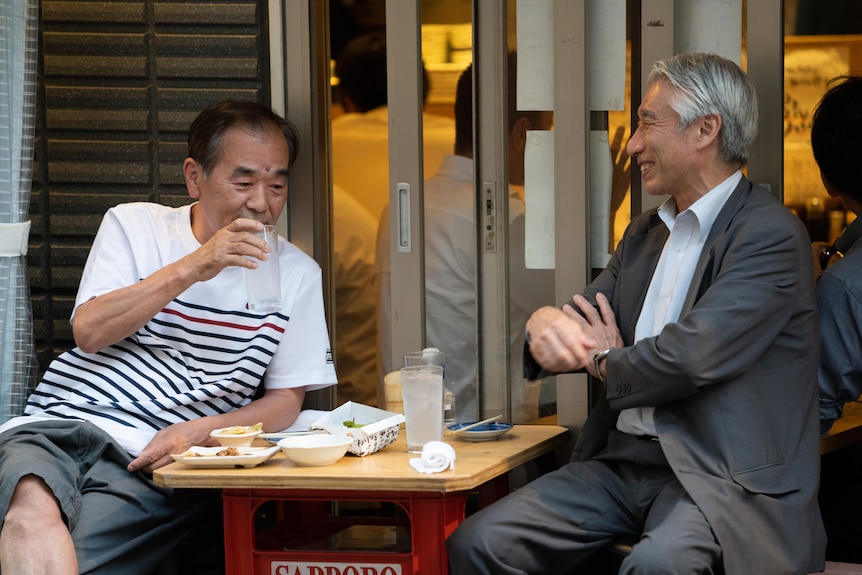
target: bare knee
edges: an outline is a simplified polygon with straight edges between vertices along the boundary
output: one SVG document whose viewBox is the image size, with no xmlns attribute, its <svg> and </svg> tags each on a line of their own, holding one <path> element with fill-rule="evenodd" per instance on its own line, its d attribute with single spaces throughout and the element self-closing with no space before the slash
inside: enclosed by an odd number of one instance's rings
<svg viewBox="0 0 862 575">
<path fill-rule="evenodd" d="M 29 475 L 22 478 L 15 487 L 0 533 L 0 571 L 11 573 L 24 573 L 62 575 L 61 574 L 73 575 L 78 572 L 78 564 L 73 541 L 65 523 L 59 503 L 46 483 L 37 476 Z M 52 551 L 45 554 L 46 548 Z"/>
<path fill-rule="evenodd" d="M 48 485 L 40 477 L 33 475 L 26 475 L 20 479 L 13 493 L 4 521 L 5 525 L 15 525 L 20 528 L 29 529 L 38 529 L 46 523 L 64 522 L 59 503 Z"/>
</svg>

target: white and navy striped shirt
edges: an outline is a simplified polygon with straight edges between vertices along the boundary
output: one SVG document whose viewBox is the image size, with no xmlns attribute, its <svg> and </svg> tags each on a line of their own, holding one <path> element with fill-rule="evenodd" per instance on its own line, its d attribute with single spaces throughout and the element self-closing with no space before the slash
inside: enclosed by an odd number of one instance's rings
<svg viewBox="0 0 862 575">
<path fill-rule="evenodd" d="M 284 306 L 279 313 L 262 316 L 248 312 L 241 268 L 227 268 L 211 280 L 194 285 L 169 304 L 136 333 L 122 341 L 89 355 L 76 348 L 55 359 L 26 405 L 26 417 L 13 420 L 21 423 L 38 418 L 86 419 L 108 432 L 133 455 L 139 453 L 157 431 L 176 422 L 232 411 L 251 401 L 262 379 L 267 388 L 307 387 L 308 391 L 336 383 L 323 308 L 320 266 L 297 248 L 282 239 L 279 246 Z M 199 247 L 190 229 L 190 206 L 175 209 L 154 204 L 136 203 L 113 207 L 105 217 L 88 260 L 76 300 L 76 308 L 87 300 L 138 281 Z"/>
</svg>

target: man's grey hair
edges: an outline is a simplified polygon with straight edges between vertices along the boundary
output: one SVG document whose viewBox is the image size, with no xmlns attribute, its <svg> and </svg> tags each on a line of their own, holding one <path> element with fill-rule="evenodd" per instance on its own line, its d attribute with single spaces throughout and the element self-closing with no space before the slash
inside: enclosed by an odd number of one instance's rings
<svg viewBox="0 0 862 575">
<path fill-rule="evenodd" d="M 710 114 L 719 115 L 722 119 L 722 126 L 719 136 L 720 153 L 725 162 L 746 164 L 749 156 L 749 149 L 757 133 L 758 117 L 758 106 L 756 94 L 753 84 L 745 73 L 734 62 L 714 54 L 702 53 L 680 54 L 661 60 L 654 64 L 647 81 L 648 86 L 659 80 L 665 80 L 678 89 L 677 95 L 671 100 L 671 107 L 680 115 L 680 130 L 686 127 L 696 120 Z"/>
</svg>

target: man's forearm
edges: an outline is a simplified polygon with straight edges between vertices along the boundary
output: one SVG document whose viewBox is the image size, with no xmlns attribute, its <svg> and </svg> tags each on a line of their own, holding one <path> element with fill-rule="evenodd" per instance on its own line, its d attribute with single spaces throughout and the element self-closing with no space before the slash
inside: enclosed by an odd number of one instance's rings
<svg viewBox="0 0 862 575">
<path fill-rule="evenodd" d="M 93 353 L 105 347 L 121 341 L 134 333 L 152 319 L 164 306 L 194 283 L 183 270 L 182 259 L 159 270 L 148 277 L 130 286 L 116 290 L 92 299 L 80 305 L 75 313 L 73 324 L 73 333 L 76 344 L 84 352 Z"/>
</svg>

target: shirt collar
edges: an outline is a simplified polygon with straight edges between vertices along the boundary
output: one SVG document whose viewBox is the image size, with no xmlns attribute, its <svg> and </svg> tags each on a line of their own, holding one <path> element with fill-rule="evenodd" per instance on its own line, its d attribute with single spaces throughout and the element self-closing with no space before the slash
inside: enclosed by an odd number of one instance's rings
<svg viewBox="0 0 862 575">
<path fill-rule="evenodd" d="M 732 175 L 705 194 L 682 213 L 692 212 L 699 224 L 700 230 L 700 241 L 705 241 L 717 216 L 730 196 L 737 186 L 742 177 L 742 171 L 737 169 Z M 669 197 L 661 205 L 658 210 L 658 214 L 667 227 L 672 230 L 674 221 L 678 215 L 676 205 L 673 197 Z"/>
</svg>

